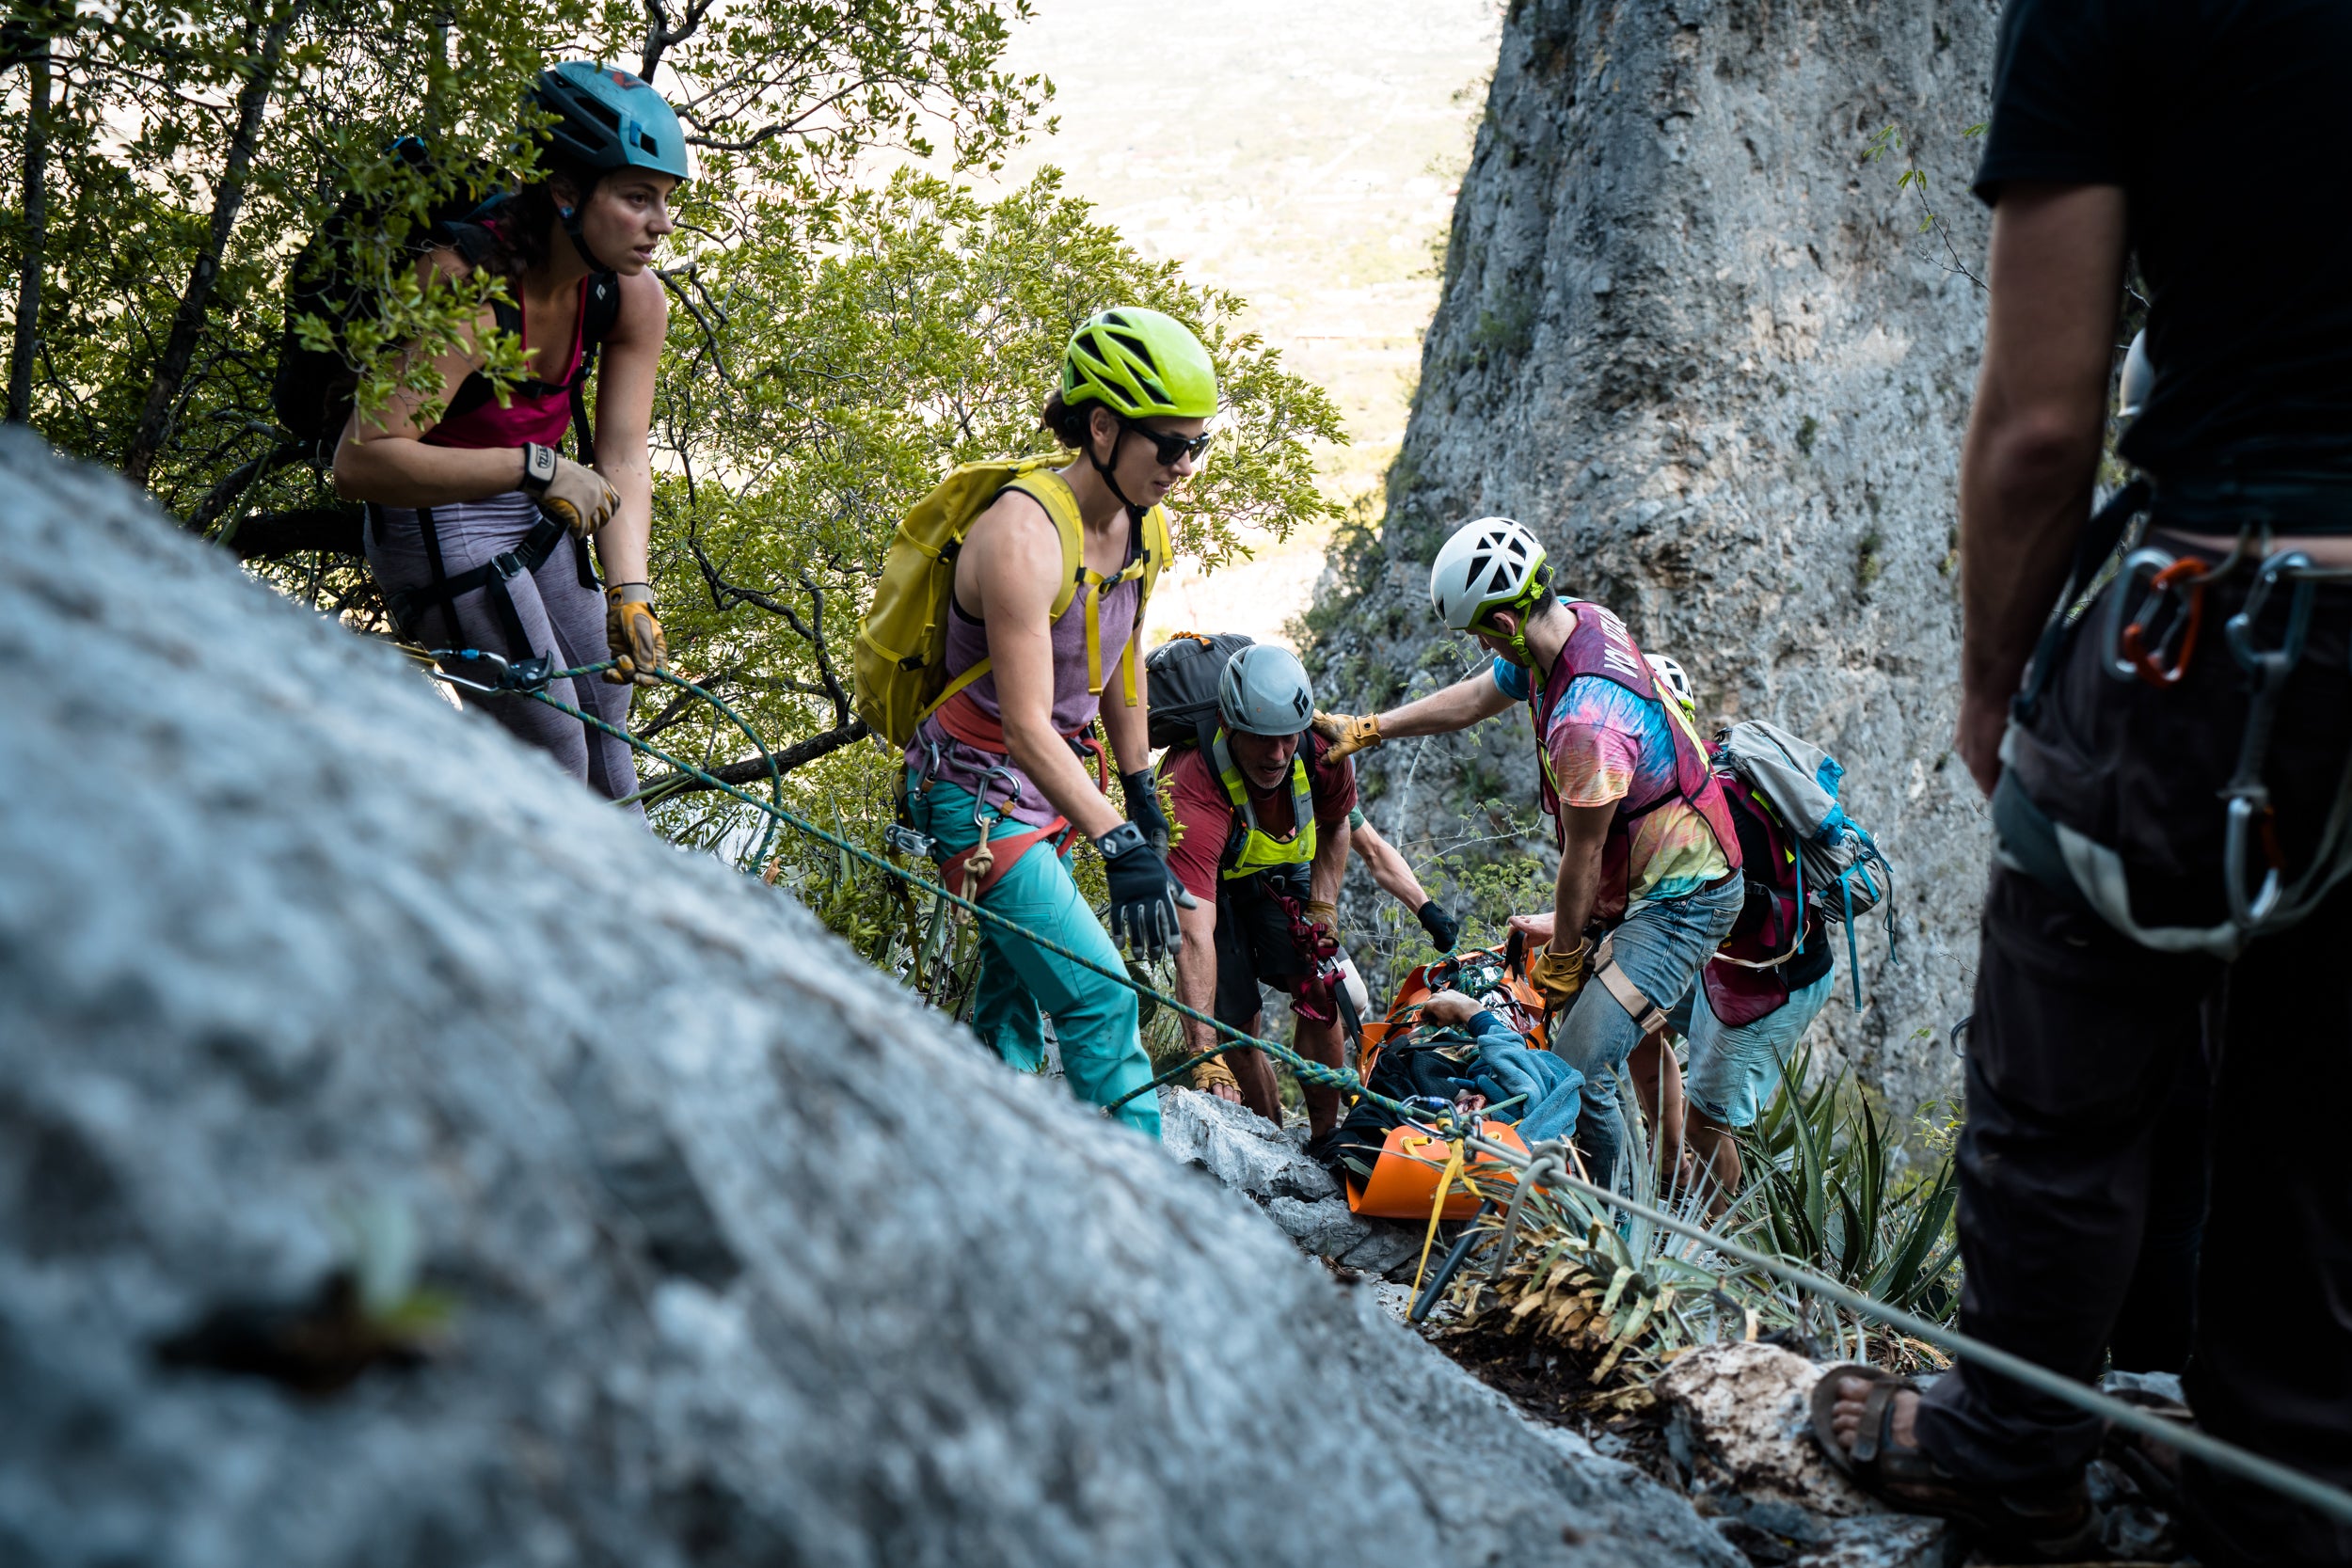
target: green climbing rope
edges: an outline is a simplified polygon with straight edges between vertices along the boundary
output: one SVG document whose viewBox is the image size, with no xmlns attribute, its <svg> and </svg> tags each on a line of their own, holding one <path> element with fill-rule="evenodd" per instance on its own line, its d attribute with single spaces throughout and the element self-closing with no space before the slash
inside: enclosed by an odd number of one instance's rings
<svg viewBox="0 0 2352 1568">
<path fill-rule="evenodd" d="M 2352 1523 L 2352 1493 L 2105 1394 L 1993 1345 L 1908 1313 L 1792 1263 L 1740 1244 L 1640 1201 L 1571 1176 L 1547 1174 L 1545 1183 L 1573 1190 L 1943 1350 L 2341 1520 Z M 1289 1065 L 1300 1079 L 1374 1103 L 1434 1136 L 1492 1157 L 1516 1171 L 1525 1171 L 1538 1155 L 1487 1139 L 1450 1111 L 1432 1114 L 1373 1091 L 1352 1072 L 1317 1063 L 1275 1041 L 1255 1037 L 1180 1002 L 1123 971 L 1101 965 L 1037 932 L 817 826 L 783 806 L 780 770 L 755 731 L 723 701 L 677 676 L 660 671 L 658 678 L 707 703 L 748 736 L 769 764 L 771 799 L 765 801 L 537 688 L 516 684 L 485 687 L 435 668 L 436 676 L 477 690 L 518 692 L 545 704 L 771 817 L 759 847 L 763 856 L 777 821 L 923 890 L 991 925 L 1160 1002 L 1227 1037 L 1228 1043 L 1204 1056 L 1245 1046 L 1259 1049 Z M 546 679 L 595 676 L 613 667 L 610 661 L 553 673 Z M 469 650 L 453 656 L 444 649 L 427 658 L 465 657 L 495 663 L 504 673 L 505 661 Z M 1195 1064 L 1190 1060 L 1145 1087 L 1155 1086 Z"/>
</svg>

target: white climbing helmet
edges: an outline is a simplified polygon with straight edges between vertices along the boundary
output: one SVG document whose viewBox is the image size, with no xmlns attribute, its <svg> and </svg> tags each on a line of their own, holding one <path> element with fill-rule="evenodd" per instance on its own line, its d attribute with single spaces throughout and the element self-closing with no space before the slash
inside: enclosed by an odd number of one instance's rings
<svg viewBox="0 0 2352 1568">
<path fill-rule="evenodd" d="M 1687 673 L 1677 661 L 1667 656 L 1652 654 L 1645 656 L 1645 660 L 1653 674 L 1657 687 L 1681 707 L 1686 715 L 1695 719 L 1695 694 Z"/>
<path fill-rule="evenodd" d="M 2127 420 L 2136 419 L 2144 407 L 2153 385 L 2154 372 L 2147 351 L 2146 333 L 2143 328 L 2130 342 L 2122 372 L 2119 401 L 2119 417 Z"/>
<path fill-rule="evenodd" d="M 1532 585 L 1546 558 L 1545 549 L 1529 530 L 1512 519 L 1489 515 L 1457 529 L 1441 548 L 1431 569 L 1430 592 L 1433 605 L 1447 626 L 1457 631 L 1471 630 L 1494 609 L 1524 610 L 1537 590 Z"/>
<path fill-rule="evenodd" d="M 1296 656 L 1285 648 L 1266 643 L 1252 643 L 1234 652 L 1220 676 L 1217 697 L 1219 712 L 1227 730 L 1263 736 L 1295 736 L 1308 730 L 1313 715 L 1313 697 L 1310 679 Z"/>
</svg>

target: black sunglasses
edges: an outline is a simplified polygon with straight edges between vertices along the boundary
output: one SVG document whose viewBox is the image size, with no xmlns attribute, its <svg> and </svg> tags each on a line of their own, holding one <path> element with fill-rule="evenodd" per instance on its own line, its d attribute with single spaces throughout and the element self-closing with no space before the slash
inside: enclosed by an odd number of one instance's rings
<svg viewBox="0 0 2352 1568">
<path fill-rule="evenodd" d="M 1148 439 L 1153 446 L 1157 462 L 1163 467 L 1172 467 L 1184 457 L 1200 458 L 1211 443 L 1212 434 L 1204 431 L 1200 436 L 1187 438 L 1180 435 L 1157 432 L 1122 419 L 1121 423 L 1128 430 Z"/>
</svg>

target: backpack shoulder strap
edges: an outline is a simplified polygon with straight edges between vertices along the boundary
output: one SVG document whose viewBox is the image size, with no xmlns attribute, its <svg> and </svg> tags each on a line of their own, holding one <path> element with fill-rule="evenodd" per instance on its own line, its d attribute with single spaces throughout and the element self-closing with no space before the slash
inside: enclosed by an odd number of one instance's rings
<svg viewBox="0 0 2352 1568">
<path fill-rule="evenodd" d="M 1155 505 L 1146 513 L 1140 522 L 1140 544 L 1144 558 L 1140 584 L 1142 598 L 1139 603 L 1137 620 L 1140 626 L 1142 605 L 1147 604 L 1159 574 L 1168 562 L 1173 549 L 1168 517 L 1163 508 Z"/>
<path fill-rule="evenodd" d="M 1055 525 L 1063 556 L 1060 583 L 1049 612 L 1049 621 L 1057 620 L 1068 609 L 1076 592 L 1083 564 L 1083 524 L 1074 496 L 1061 476 L 1041 460 L 1037 467 L 1019 473 L 1002 488 L 1018 491 L 1038 502 Z"/>
</svg>

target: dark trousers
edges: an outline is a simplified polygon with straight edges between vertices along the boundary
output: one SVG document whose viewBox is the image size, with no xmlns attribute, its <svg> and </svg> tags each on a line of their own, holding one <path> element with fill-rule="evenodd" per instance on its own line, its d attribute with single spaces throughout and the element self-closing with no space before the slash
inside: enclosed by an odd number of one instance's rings
<svg viewBox="0 0 2352 1568">
<path fill-rule="evenodd" d="M 2352 1103 L 2352 886 L 2295 929 L 2259 941 L 2234 963 L 2149 951 L 2122 938 L 2097 916 L 2022 874 L 1995 869 L 1986 902 L 1959 1158 L 1963 1329 L 2075 1378 L 2096 1377 L 2142 1256 L 2152 1212 L 2182 1209 L 2173 1140 L 2185 1075 L 2208 1073 L 2209 1201 L 2202 1231 L 2186 1392 L 2206 1432 L 2341 1485 L 2352 1488 L 2352 1169 L 2343 1115 Z M 2018 757 L 2021 781 L 2050 814 L 2128 851 L 2138 901 L 2201 925 L 2218 917 L 2221 804 L 2214 794 L 2233 767 L 2248 704 L 2243 680 L 2216 636 L 2207 641 L 2180 688 L 2118 684 L 2097 669 L 2092 637 L 2079 637 Z M 1919 1417 L 1921 1445 L 1958 1477 L 2026 1488 L 2071 1481 L 2101 1443 L 2101 1422 L 1965 1364 L 1931 1391 Z M 2345 670 L 2352 607 L 2330 593 L 2290 693 L 2268 769 L 2291 858 L 2310 844 L 2352 746 L 2352 674 Z M 2207 1567 L 2352 1563 L 2352 1530 L 2191 1463 L 2185 1470 L 2183 1523 Z M 2234 590 L 2207 607 L 2213 620 L 2236 609 Z"/>
</svg>

